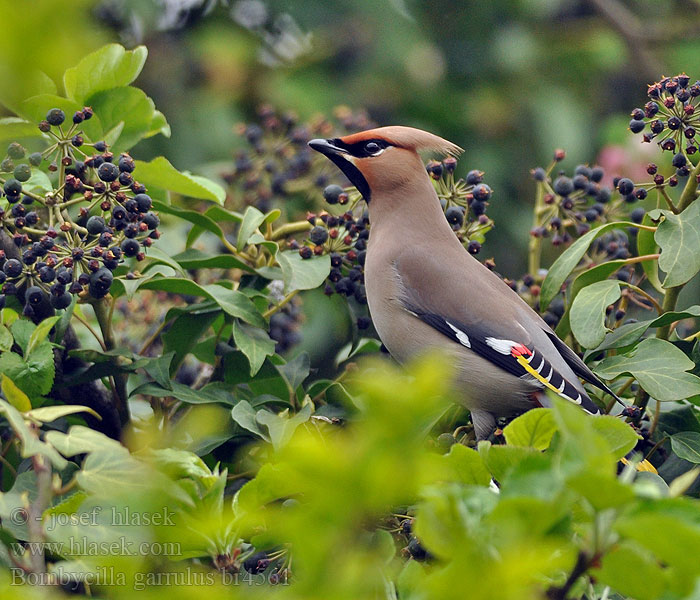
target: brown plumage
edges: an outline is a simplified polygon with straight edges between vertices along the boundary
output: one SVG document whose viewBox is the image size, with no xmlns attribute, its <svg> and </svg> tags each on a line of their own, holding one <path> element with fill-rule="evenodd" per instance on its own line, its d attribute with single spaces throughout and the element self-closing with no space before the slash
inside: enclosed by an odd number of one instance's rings
<svg viewBox="0 0 700 600">
<path fill-rule="evenodd" d="M 312 140 L 309 145 L 331 159 L 360 191 L 368 202 L 371 230 L 365 266 L 365 282 L 370 312 L 379 337 L 399 363 L 435 348 L 448 353 L 455 366 L 457 389 L 464 404 L 470 408 L 478 438 L 487 437 L 495 426 L 496 417 L 513 415 L 548 402 L 543 388 L 548 387 L 592 413 L 599 411 L 586 393 L 577 375 L 606 391 L 612 393 L 518 295 L 466 251 L 448 224 L 433 186 L 417 151 L 426 150 L 452 155 L 462 152 L 458 146 L 432 134 L 408 127 L 384 127 L 330 140 Z"/>
</svg>

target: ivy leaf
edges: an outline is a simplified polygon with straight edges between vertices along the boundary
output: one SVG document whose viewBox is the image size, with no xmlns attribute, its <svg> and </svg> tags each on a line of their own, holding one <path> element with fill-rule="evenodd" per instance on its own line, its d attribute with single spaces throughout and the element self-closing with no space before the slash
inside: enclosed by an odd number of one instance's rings
<svg viewBox="0 0 700 600">
<path fill-rule="evenodd" d="M 95 112 L 99 114 L 105 133 L 122 123 L 117 136 L 111 140 L 112 150 L 116 152 L 127 150 L 143 139 L 159 133 L 169 136 L 170 129 L 166 121 L 160 129 L 153 131 L 153 122 L 157 112 L 153 100 L 146 95 L 142 90 L 134 87 L 121 87 L 95 93 L 90 98 L 90 104 Z"/>
<path fill-rule="evenodd" d="M 311 413 L 311 404 L 307 403 L 300 411 L 293 416 L 289 417 L 286 410 L 284 413 L 277 414 L 264 409 L 259 410 L 256 414 L 256 421 L 268 428 L 270 440 L 276 450 L 278 450 L 287 443 L 298 426 L 309 420 Z"/>
<path fill-rule="evenodd" d="M 11 349 L 14 342 L 12 335 L 7 327 L 3 323 L 0 326 L 0 352 L 9 352 Z"/>
<path fill-rule="evenodd" d="M 210 284 L 202 286 L 188 279 L 180 278 L 154 278 L 142 284 L 141 289 L 150 289 L 160 290 L 187 295 L 203 296 L 214 300 L 226 313 L 243 320 L 253 325 L 266 329 L 267 325 L 264 319 L 251 300 L 244 294 L 237 290 L 232 290 L 217 284 Z"/>
<path fill-rule="evenodd" d="M 30 336 L 26 352 L 30 354 L 42 343 L 46 340 L 52 328 L 60 318 L 60 315 L 47 318 L 39 323 Z"/>
<path fill-rule="evenodd" d="M 316 256 L 309 259 L 302 259 L 298 252 L 287 251 L 277 253 L 277 260 L 282 270 L 286 293 L 296 290 L 303 290 L 314 289 L 321 285 L 328 275 L 330 271 L 330 255 Z"/>
<path fill-rule="evenodd" d="M 211 255 L 196 249 L 191 248 L 181 253 L 171 257 L 182 269 L 191 270 L 207 268 L 211 268 L 230 269 L 237 268 L 245 271 L 252 272 L 253 270 L 249 265 L 232 255 L 228 254 Z M 149 249 L 149 257 L 152 255 Z"/>
<path fill-rule="evenodd" d="M 307 352 L 302 352 L 293 359 L 282 365 L 274 365 L 287 384 L 292 395 L 308 376 L 310 371 L 310 359 Z"/>
<path fill-rule="evenodd" d="M 85 104 L 88 98 L 98 92 L 128 85 L 135 80 L 143 68 L 147 55 L 147 50 L 145 46 L 139 46 L 130 52 L 118 44 L 109 44 L 86 56 L 74 67 L 67 69 L 64 74 L 64 86 L 67 96 L 80 104 Z"/>
<path fill-rule="evenodd" d="M 625 422 L 615 417 L 608 415 L 601 415 L 591 420 L 592 428 L 605 439 L 609 447 L 610 452 L 617 458 L 622 458 L 633 449 L 641 437 Z"/>
<path fill-rule="evenodd" d="M 700 317 L 700 305 L 694 305 L 680 312 L 670 311 L 665 313 L 655 319 L 626 324 L 622 325 L 607 335 L 603 342 L 595 349 L 599 350 L 603 350 L 611 348 L 620 348 L 631 345 L 641 338 L 641 337 L 648 328 L 661 327 L 683 319 L 695 317 Z"/>
<path fill-rule="evenodd" d="M 462 483 L 476 485 L 485 486 L 489 484 L 491 477 L 482 459 L 476 451 L 461 444 L 453 444 L 448 454 L 441 457 L 442 461 L 447 464 L 449 470 L 456 475 L 456 480 Z"/>
<path fill-rule="evenodd" d="M 35 123 L 16 117 L 8 117 L 0 119 L 0 141 L 11 140 L 15 140 L 20 138 L 41 136 L 42 135 Z"/>
<path fill-rule="evenodd" d="M 38 122 L 46 118 L 47 112 L 53 108 L 59 108 L 64 111 L 69 121 L 74 113 L 82 109 L 84 105 L 71 99 L 53 94 L 41 94 L 25 99 L 19 107 L 20 115 L 33 122 Z M 96 114 L 90 120 L 81 122 L 81 128 L 89 139 L 100 140 L 103 133 L 100 117 Z"/>
<path fill-rule="evenodd" d="M 172 389 L 172 383 L 170 379 L 170 365 L 176 353 L 173 351 L 171 352 L 165 353 L 161 356 L 154 359 L 150 359 L 143 367 L 148 374 L 150 376 L 161 386 L 166 389 Z"/>
<path fill-rule="evenodd" d="M 53 447 L 39 439 L 34 432 L 31 431 L 27 425 L 24 418 L 16 408 L 4 400 L 0 399 L 0 414 L 4 414 L 5 417 L 21 442 L 22 446 L 21 457 L 28 458 L 35 455 L 41 455 L 47 458 L 57 469 L 62 470 L 67 466 L 67 462 Z"/>
<path fill-rule="evenodd" d="M 611 379 L 623 373 L 630 373 L 637 379 L 642 387 L 655 399 L 661 401 L 675 401 L 685 399 L 700 393 L 700 378 L 687 372 L 695 367 L 694 363 L 678 348 L 669 342 L 655 338 L 643 339 L 628 355 L 618 355 L 606 358 L 597 365 L 594 370 L 602 379 Z"/>
<path fill-rule="evenodd" d="M 263 329 L 247 325 L 236 320 L 233 324 L 233 337 L 236 345 L 248 359 L 250 364 L 250 377 L 255 376 L 262 366 L 267 356 L 274 355 L 276 344 Z"/>
<path fill-rule="evenodd" d="M 177 317 L 166 333 L 162 335 L 164 353 L 175 352 L 174 358 L 171 363 L 171 375 L 181 365 L 185 357 L 196 345 L 201 337 L 209 328 L 214 321 L 221 313 L 220 309 L 214 305 L 210 309 L 191 313 L 185 313 Z"/>
<path fill-rule="evenodd" d="M 578 264 L 587 251 L 590 244 L 598 237 L 613 229 L 634 226 L 631 222 L 616 222 L 604 225 L 590 231 L 577 240 L 559 256 L 550 268 L 542 285 L 540 296 L 541 311 L 545 310 L 551 301 L 557 294 L 571 272 Z"/>
<path fill-rule="evenodd" d="M 73 425 L 67 433 L 56 431 L 48 431 L 45 435 L 45 441 L 55 448 L 62 454 L 67 457 L 71 457 L 79 454 L 84 454 L 96 451 L 104 451 L 128 453 L 128 450 L 118 442 L 95 430 L 81 425 Z"/>
<path fill-rule="evenodd" d="M 233 408 L 231 412 L 232 419 L 239 425 L 248 431 L 257 435 L 266 441 L 270 442 L 270 437 L 261 426 L 256 419 L 256 410 L 246 401 L 241 399 Z"/>
<path fill-rule="evenodd" d="M 235 401 L 232 397 L 230 393 L 213 384 L 210 384 L 200 389 L 195 390 L 186 385 L 172 381 L 170 389 L 166 388 L 155 383 L 147 383 L 138 387 L 131 392 L 130 396 L 139 395 L 145 395 L 157 397 L 173 397 L 188 404 L 204 404 L 219 403 L 232 405 Z"/>
<path fill-rule="evenodd" d="M 158 188 L 174 192 L 183 196 L 213 201 L 221 204 L 225 201 L 226 193 L 224 189 L 216 183 L 203 177 L 193 175 L 187 172 L 179 172 L 166 158 L 159 156 L 149 162 L 135 161 L 136 165 L 134 173 L 134 178 L 148 187 L 152 186 Z"/>
<path fill-rule="evenodd" d="M 609 552 L 604 554 L 599 568 L 593 571 L 597 579 L 627 597 L 632 597 L 639 600 L 655 600 L 661 597 L 666 587 L 666 579 L 664 571 L 652 554 L 630 541 L 624 541 L 620 544 L 614 545 Z M 645 573 L 643 579 L 638 576 L 639 572 Z M 628 565 L 635 565 L 636 569 L 630 569 Z"/>
<path fill-rule="evenodd" d="M 675 434 L 671 436 L 671 443 L 673 451 L 677 456 L 694 464 L 700 464 L 700 433 L 692 431 L 683 431 Z"/>
<path fill-rule="evenodd" d="M 19 411 L 24 413 L 31 410 L 32 406 L 30 401 L 26 394 L 14 384 L 14 383 L 7 375 L 3 373 L 1 387 L 3 395 L 10 404 Z"/>
<path fill-rule="evenodd" d="M 571 305 L 572 305 L 579 292 L 591 284 L 605 280 L 627 263 L 623 260 L 613 260 L 598 265 L 583 272 L 576 277 L 567 292 L 568 309 L 564 314 L 556 328 L 556 333 L 563 339 L 567 337 L 571 331 L 570 318 Z"/>
<path fill-rule="evenodd" d="M 659 259 L 659 267 L 667 274 L 662 285 L 666 289 L 686 283 L 700 271 L 700 226 L 700 203 L 694 202 L 678 215 L 666 210 L 658 211 L 666 217 L 658 226 L 654 238 L 662 250 Z"/>
<path fill-rule="evenodd" d="M 246 246 L 250 238 L 260 225 L 265 221 L 266 217 L 263 213 L 253 206 L 249 206 L 246 210 L 243 216 L 243 220 L 239 228 L 236 247 L 240 252 Z"/>
<path fill-rule="evenodd" d="M 586 348 L 594 348 L 602 342 L 606 333 L 605 320 L 606 308 L 618 300 L 621 294 L 619 282 L 612 280 L 604 280 L 590 285 L 579 292 L 571 306 L 570 319 L 572 332 L 581 345 Z"/>
<path fill-rule="evenodd" d="M 544 408 L 535 408 L 518 417 L 506 426 L 503 431 L 507 444 L 513 446 L 533 447 L 539 450 L 544 450 L 549 447 L 552 437 L 556 430 L 556 425 L 551 410 Z"/>
<path fill-rule="evenodd" d="M 52 347 L 50 343 L 43 343 L 32 352 L 27 354 L 24 358 L 12 352 L 6 352 L 0 355 L 0 373 L 6 374 L 21 390 L 31 397 L 41 396 L 48 393 L 52 387 L 55 371 Z"/>
<path fill-rule="evenodd" d="M 33 409 L 26 412 L 25 416 L 32 419 L 45 423 L 49 423 L 66 416 L 77 413 L 86 412 L 101 420 L 101 416 L 91 408 L 79 405 L 58 405 L 56 406 L 50 406 Z"/>
</svg>

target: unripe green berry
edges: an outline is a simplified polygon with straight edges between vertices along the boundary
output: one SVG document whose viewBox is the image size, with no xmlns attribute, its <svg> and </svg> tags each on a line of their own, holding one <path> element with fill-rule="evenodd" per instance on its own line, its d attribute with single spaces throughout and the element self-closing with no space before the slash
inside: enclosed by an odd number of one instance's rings
<svg viewBox="0 0 700 600">
<path fill-rule="evenodd" d="M 16 166 L 14 170 L 14 176 L 18 181 L 23 182 L 27 181 L 31 176 L 31 169 L 29 165 L 25 163 L 23 163 Z"/>
</svg>

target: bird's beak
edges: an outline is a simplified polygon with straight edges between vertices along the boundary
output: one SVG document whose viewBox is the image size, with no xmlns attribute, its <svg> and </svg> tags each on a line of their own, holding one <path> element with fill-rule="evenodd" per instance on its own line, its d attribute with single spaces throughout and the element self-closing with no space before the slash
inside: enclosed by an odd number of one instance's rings
<svg viewBox="0 0 700 600">
<path fill-rule="evenodd" d="M 364 176 L 354 163 L 352 155 L 345 149 L 335 144 L 333 140 L 323 139 L 313 139 L 307 143 L 313 149 L 321 153 L 334 163 L 345 175 L 348 179 L 358 190 L 368 203 L 370 199 L 370 188 Z"/>
<path fill-rule="evenodd" d="M 332 140 L 324 139 L 314 139 L 308 142 L 308 144 L 311 148 L 329 157 L 332 154 L 349 154 L 346 150 L 335 145 L 334 145 Z"/>
</svg>

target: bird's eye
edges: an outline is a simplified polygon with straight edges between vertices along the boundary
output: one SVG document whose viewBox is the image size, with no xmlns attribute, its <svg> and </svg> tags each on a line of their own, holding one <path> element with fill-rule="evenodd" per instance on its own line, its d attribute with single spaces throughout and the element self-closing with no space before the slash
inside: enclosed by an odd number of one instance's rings
<svg viewBox="0 0 700 600">
<path fill-rule="evenodd" d="M 375 156 L 381 153 L 384 149 L 379 143 L 373 142 L 369 142 L 364 146 L 365 151 L 368 155 Z"/>
</svg>

